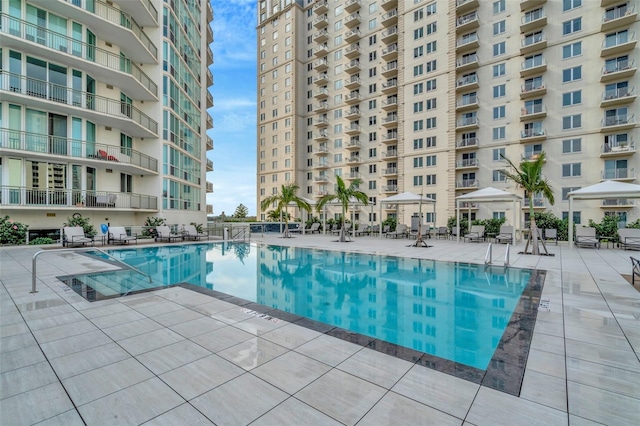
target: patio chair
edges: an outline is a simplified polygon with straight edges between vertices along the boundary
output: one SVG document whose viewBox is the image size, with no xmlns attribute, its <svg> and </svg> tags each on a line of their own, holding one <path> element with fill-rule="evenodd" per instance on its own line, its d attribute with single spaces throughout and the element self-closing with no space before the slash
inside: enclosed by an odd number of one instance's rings
<svg viewBox="0 0 640 426">
<path fill-rule="evenodd" d="M 363 235 L 369 235 L 371 232 L 371 226 L 360 226 L 356 231 L 356 235 L 362 236 Z"/>
<path fill-rule="evenodd" d="M 133 234 L 132 235 L 128 235 L 124 227 L 120 227 L 110 226 L 108 229 L 108 243 L 115 244 L 127 244 L 131 241 L 134 241 L 137 245 L 137 235 Z"/>
<path fill-rule="evenodd" d="M 619 246 L 625 249 L 640 250 L 640 229 L 626 228 L 618 229 Z"/>
<path fill-rule="evenodd" d="M 289 228 L 289 233 L 293 233 L 300 234 L 302 233 L 302 226 L 301 228 L 300 224 L 296 224 L 294 228 Z"/>
<path fill-rule="evenodd" d="M 450 237 L 453 239 L 458 238 L 456 237 L 460 234 L 461 238 L 462 237 L 465 235 L 460 233 L 459 227 L 456 226 L 451 228 Z"/>
<path fill-rule="evenodd" d="M 200 232 L 196 229 L 195 225 L 182 225 L 182 230 L 184 239 L 191 240 L 199 240 L 203 238 L 209 239 L 209 235 L 208 232 Z"/>
<path fill-rule="evenodd" d="M 388 232 L 385 237 L 392 237 L 397 238 L 400 236 L 404 237 L 403 238 L 407 236 L 407 226 L 403 224 L 400 224 L 396 226 L 396 230 L 392 232 Z"/>
<path fill-rule="evenodd" d="M 316 222 L 312 223 L 310 228 L 309 228 L 307 232 L 311 234 L 316 233 L 320 233 L 320 223 Z"/>
<path fill-rule="evenodd" d="M 484 240 L 484 235 L 485 227 L 482 225 L 472 225 L 472 226 L 469 232 L 465 237 L 469 242 L 479 242 Z"/>
<path fill-rule="evenodd" d="M 178 234 L 172 233 L 169 226 L 157 226 L 156 229 L 157 234 L 156 239 L 156 241 L 160 241 L 165 240 L 169 242 L 171 242 L 179 239 L 182 240 L 183 236 Z"/>
<path fill-rule="evenodd" d="M 587 247 L 600 248 L 600 243 L 596 235 L 596 229 L 591 227 L 576 227 L 575 244 L 576 247 Z"/>
<path fill-rule="evenodd" d="M 338 224 L 333 224 L 330 230 L 331 234 L 334 235 L 332 234 L 338 235 L 340 232 L 340 225 Z"/>
<path fill-rule="evenodd" d="M 637 258 L 630 257 L 632 264 L 632 285 L 635 286 L 635 281 L 636 275 L 639 279 L 640 277 L 640 259 L 635 259 Z"/>
<path fill-rule="evenodd" d="M 382 234 L 386 235 L 387 234 L 389 233 L 390 229 L 390 225 L 384 225 L 382 229 Z"/>
<path fill-rule="evenodd" d="M 436 232 L 436 236 L 439 240 L 441 238 L 448 239 L 449 234 L 448 229 L 446 226 L 441 226 L 437 228 Z"/>
<path fill-rule="evenodd" d="M 94 245 L 94 240 L 86 236 L 82 227 L 79 226 L 75 227 L 63 227 L 64 239 L 64 244 L 68 247 L 79 246 Z"/>
<path fill-rule="evenodd" d="M 556 240 L 555 241 L 555 245 L 558 245 L 558 238 L 557 229 L 553 228 L 548 228 L 550 229 L 544 229 L 543 234 L 544 232 L 544 239 L 547 241 L 551 240 L 552 241 Z"/>
<path fill-rule="evenodd" d="M 513 244 L 513 230 L 514 230 L 513 226 L 507 225 L 501 225 L 499 232 L 496 236 L 495 239 L 496 243 L 508 243 Z"/>
</svg>

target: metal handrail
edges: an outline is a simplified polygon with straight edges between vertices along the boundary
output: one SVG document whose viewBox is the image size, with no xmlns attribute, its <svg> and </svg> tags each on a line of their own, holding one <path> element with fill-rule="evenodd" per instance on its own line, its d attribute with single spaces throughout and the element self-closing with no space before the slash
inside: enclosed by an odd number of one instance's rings
<svg viewBox="0 0 640 426">
<path fill-rule="evenodd" d="M 489 265 L 492 264 L 492 243 L 489 243 L 485 257 L 484 262 L 485 265 Z M 507 243 L 504 261 L 504 265 L 505 267 L 509 266 L 510 260 L 510 245 L 511 244 Z"/>
<path fill-rule="evenodd" d="M 37 257 L 43 253 L 66 252 L 89 251 L 97 251 L 105 255 L 109 258 L 114 260 L 117 263 L 124 265 L 126 269 L 132 270 L 148 278 L 150 283 L 152 283 L 152 277 L 136 268 L 109 254 L 103 250 L 93 247 L 81 247 L 79 248 L 67 248 L 63 249 L 41 250 L 35 253 L 32 258 L 32 291 L 29 293 L 37 293 L 36 287 L 37 265 Z"/>
</svg>

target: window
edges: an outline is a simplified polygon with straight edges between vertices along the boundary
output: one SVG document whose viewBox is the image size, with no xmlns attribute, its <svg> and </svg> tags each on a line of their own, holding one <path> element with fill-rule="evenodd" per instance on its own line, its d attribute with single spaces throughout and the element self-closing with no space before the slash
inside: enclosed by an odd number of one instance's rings
<svg viewBox="0 0 640 426">
<path fill-rule="evenodd" d="M 562 72 L 563 79 L 563 83 L 579 80 L 580 80 L 582 75 L 581 71 L 581 66 L 571 67 L 573 68 L 564 69 Z"/>
<path fill-rule="evenodd" d="M 562 120 L 563 125 L 562 126 L 563 130 L 573 129 L 576 128 L 580 128 L 581 126 L 581 114 L 574 114 L 576 115 L 564 116 Z"/>
<path fill-rule="evenodd" d="M 493 160 L 494 161 L 503 161 L 503 158 L 501 157 L 505 156 L 505 148 L 503 147 L 501 148 L 496 148 L 492 150 Z"/>
<path fill-rule="evenodd" d="M 436 79 L 431 79 L 433 80 L 427 80 L 426 83 L 426 89 L 427 93 L 429 91 L 435 90 L 437 86 L 436 83 Z"/>
<path fill-rule="evenodd" d="M 369 158 L 373 158 L 377 157 L 377 148 L 371 148 L 368 150 Z"/>
<path fill-rule="evenodd" d="M 426 109 L 427 110 L 435 109 L 437 103 L 436 98 L 432 98 L 434 99 L 429 99 L 425 101 Z"/>
<path fill-rule="evenodd" d="M 582 2 L 582 0 L 563 0 L 563 11 L 567 11 L 574 8 L 581 6 Z"/>
<path fill-rule="evenodd" d="M 371 191 L 372 190 L 376 189 L 376 182 L 375 180 L 373 181 L 369 181 L 368 183 L 368 187 Z"/>
<path fill-rule="evenodd" d="M 377 51 L 374 51 L 369 53 L 369 61 L 373 61 L 377 59 Z"/>
<path fill-rule="evenodd" d="M 427 175 L 425 176 L 426 180 L 425 184 L 428 185 L 436 185 L 436 175 L 434 174 L 430 174 L 432 175 Z"/>
<path fill-rule="evenodd" d="M 504 33 L 506 30 L 506 22 L 507 21 L 503 20 L 493 24 L 493 34 L 494 36 L 497 35 Z"/>
<path fill-rule="evenodd" d="M 579 104 L 581 103 L 581 90 L 571 92 L 563 93 L 562 98 L 563 100 L 562 105 L 565 106 L 569 106 Z"/>
<path fill-rule="evenodd" d="M 424 142 L 422 138 L 418 138 L 413 140 L 413 149 L 416 150 L 422 149 L 424 146 Z"/>
<path fill-rule="evenodd" d="M 581 30 L 581 17 L 567 21 L 563 22 L 562 26 L 563 30 L 563 35 L 567 35 Z"/>
<path fill-rule="evenodd" d="M 424 28 L 421 27 L 414 30 L 414 40 L 416 40 L 422 38 L 424 35 Z"/>
<path fill-rule="evenodd" d="M 496 14 L 503 12 L 506 8 L 506 0 L 498 0 L 493 3 L 493 13 Z"/>
<path fill-rule="evenodd" d="M 581 176 L 581 163 L 568 163 L 562 165 L 562 176 L 565 177 L 577 177 Z"/>
<path fill-rule="evenodd" d="M 436 126 L 436 117 L 430 117 L 432 118 L 427 118 L 425 121 L 427 130 L 428 129 L 435 128 Z"/>
<path fill-rule="evenodd" d="M 429 35 L 437 32 L 437 23 L 435 22 L 433 22 L 426 25 L 427 35 Z"/>
<path fill-rule="evenodd" d="M 424 10 L 421 8 L 415 11 L 414 12 L 414 22 L 420 20 L 424 18 Z"/>
<path fill-rule="evenodd" d="M 506 112 L 506 108 L 503 104 L 503 106 L 494 107 L 493 110 L 493 117 L 494 119 L 498 119 L 505 118 Z"/>
<path fill-rule="evenodd" d="M 573 220 L 574 224 L 581 224 L 581 212 L 579 211 L 574 211 L 573 214 Z M 562 219 L 564 220 L 568 220 L 569 212 L 565 211 L 563 211 L 562 214 Z M 580 188 L 575 188 L 578 189 Z"/>
<path fill-rule="evenodd" d="M 493 77 L 497 77 L 502 76 L 506 74 L 506 65 L 505 63 L 501 63 L 493 66 Z"/>
<path fill-rule="evenodd" d="M 376 44 L 377 40 L 377 36 L 375 35 L 373 35 L 369 37 L 368 41 L 370 46 Z"/>
<path fill-rule="evenodd" d="M 368 107 L 371 111 L 371 109 L 375 109 L 377 104 L 377 101 L 375 100 L 370 100 L 368 103 Z"/>
<path fill-rule="evenodd" d="M 377 166 L 376 164 L 373 164 L 369 165 L 369 173 L 372 174 L 373 174 L 377 172 Z"/>
<path fill-rule="evenodd" d="M 413 179 L 413 185 L 416 186 L 422 186 L 423 184 L 423 178 L 420 174 L 419 176 L 414 176 Z"/>
<path fill-rule="evenodd" d="M 581 42 L 577 42 L 564 46 L 563 47 L 563 59 L 566 59 L 577 56 L 582 55 Z"/>
<path fill-rule="evenodd" d="M 429 54 L 435 52 L 437 49 L 437 42 L 435 41 L 433 41 L 426 44 L 426 50 L 427 54 Z"/>
<path fill-rule="evenodd" d="M 493 136 L 493 140 L 498 140 L 507 138 L 506 137 L 506 128 L 504 127 L 496 127 L 492 129 Z"/>
<path fill-rule="evenodd" d="M 422 168 L 423 166 L 423 157 L 415 157 L 417 158 L 413 158 L 413 167 L 416 168 Z"/>
<path fill-rule="evenodd" d="M 497 43 L 493 45 L 493 57 L 503 55 L 506 51 L 506 42 L 502 41 L 504 42 Z"/>
<path fill-rule="evenodd" d="M 498 98 L 506 96 L 506 86 L 505 84 L 501 84 L 493 87 L 493 98 Z"/>
<path fill-rule="evenodd" d="M 369 69 L 368 74 L 369 72 L 369 77 L 373 77 L 377 75 L 377 68 L 375 67 L 373 67 Z"/>
<path fill-rule="evenodd" d="M 414 58 L 417 58 L 423 56 L 424 52 L 423 51 L 423 46 L 419 46 L 415 48 L 414 49 Z"/>
<path fill-rule="evenodd" d="M 435 60 L 433 60 L 426 63 L 426 71 L 427 73 L 431 72 L 436 71 L 437 65 L 437 61 Z"/>
<path fill-rule="evenodd" d="M 423 83 L 418 83 L 413 86 L 413 94 L 415 95 L 423 93 Z"/>
<path fill-rule="evenodd" d="M 375 18 L 373 19 L 372 19 L 368 22 L 368 26 L 369 30 L 372 30 L 376 28 L 377 24 L 377 19 Z"/>
<path fill-rule="evenodd" d="M 564 201 L 568 201 L 568 193 L 573 191 L 581 189 L 581 187 L 563 187 L 562 190 L 562 200 Z M 563 219 L 565 218 L 563 214 Z"/>
<path fill-rule="evenodd" d="M 413 105 L 413 112 L 415 113 L 423 111 L 423 102 L 421 101 L 419 102 L 415 102 Z"/>
<path fill-rule="evenodd" d="M 436 136 L 430 136 L 432 137 L 427 137 L 425 140 L 425 146 L 428 148 L 436 147 Z"/>
<path fill-rule="evenodd" d="M 436 13 L 436 4 L 435 2 L 426 6 L 426 12 L 427 16 L 429 16 Z"/>
<path fill-rule="evenodd" d="M 492 178 L 493 182 L 505 182 L 506 180 L 506 178 L 504 174 L 499 170 L 493 170 L 492 173 Z"/>
<path fill-rule="evenodd" d="M 413 77 L 418 76 L 423 74 L 423 65 L 418 65 L 413 67 Z"/>
<path fill-rule="evenodd" d="M 422 120 L 418 120 L 413 122 L 413 130 L 415 131 L 419 131 L 423 130 L 423 126 L 424 124 Z"/>
<path fill-rule="evenodd" d="M 581 152 L 581 139 L 579 138 L 574 138 L 576 139 L 571 139 L 563 140 L 562 143 L 562 152 L 563 154 L 568 153 L 574 153 Z"/>
<path fill-rule="evenodd" d="M 426 156 L 426 166 L 429 167 L 433 167 L 437 165 L 436 156 L 437 155 L 428 155 L 430 156 Z"/>
</svg>

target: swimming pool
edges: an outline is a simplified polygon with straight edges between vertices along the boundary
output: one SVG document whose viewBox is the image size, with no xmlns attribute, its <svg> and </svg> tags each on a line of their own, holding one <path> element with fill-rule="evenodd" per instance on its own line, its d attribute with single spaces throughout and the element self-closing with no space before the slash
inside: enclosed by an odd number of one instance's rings
<svg viewBox="0 0 640 426">
<path fill-rule="evenodd" d="M 481 370 L 487 370 L 498 348 L 503 349 L 501 343 L 508 325 L 520 319 L 516 308 L 523 304 L 522 291 L 531 283 L 533 271 L 525 269 L 490 267 L 479 265 L 301 248 L 239 243 L 209 243 L 111 250 L 110 254 L 152 276 L 154 281 L 152 287 L 189 283 L 318 321 Z M 132 274 L 127 271 L 128 280 L 123 280 L 121 294 L 148 286 L 142 279 L 131 279 Z M 97 280 L 90 286 L 98 292 L 107 291 L 117 294 L 117 290 L 103 288 L 97 278 L 100 274 L 87 275 L 85 281 Z"/>
</svg>

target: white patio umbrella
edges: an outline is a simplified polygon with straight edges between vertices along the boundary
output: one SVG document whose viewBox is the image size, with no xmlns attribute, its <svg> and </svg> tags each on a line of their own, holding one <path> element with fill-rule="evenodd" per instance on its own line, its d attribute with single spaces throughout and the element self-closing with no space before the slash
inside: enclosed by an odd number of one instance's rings
<svg viewBox="0 0 640 426">
<path fill-rule="evenodd" d="M 521 201 L 522 197 L 518 195 L 492 187 L 488 187 L 456 197 L 456 225 L 458 230 L 457 237 L 458 242 L 460 238 L 460 207 L 462 202 L 474 203 L 497 202 L 504 202 L 513 201 L 513 224 L 512 241 L 516 242 L 515 235 L 516 223 L 518 215 L 516 207 L 516 203 Z M 469 225 L 472 223 L 469 219 Z"/>
<path fill-rule="evenodd" d="M 379 201 L 380 205 L 380 219 L 382 218 L 383 204 L 432 204 L 433 208 L 434 216 L 435 216 L 436 207 L 435 206 L 436 201 L 426 196 L 420 195 L 408 191 L 396 195 L 385 198 Z M 380 232 L 379 237 L 382 238 L 382 227 L 380 227 Z"/>
</svg>

